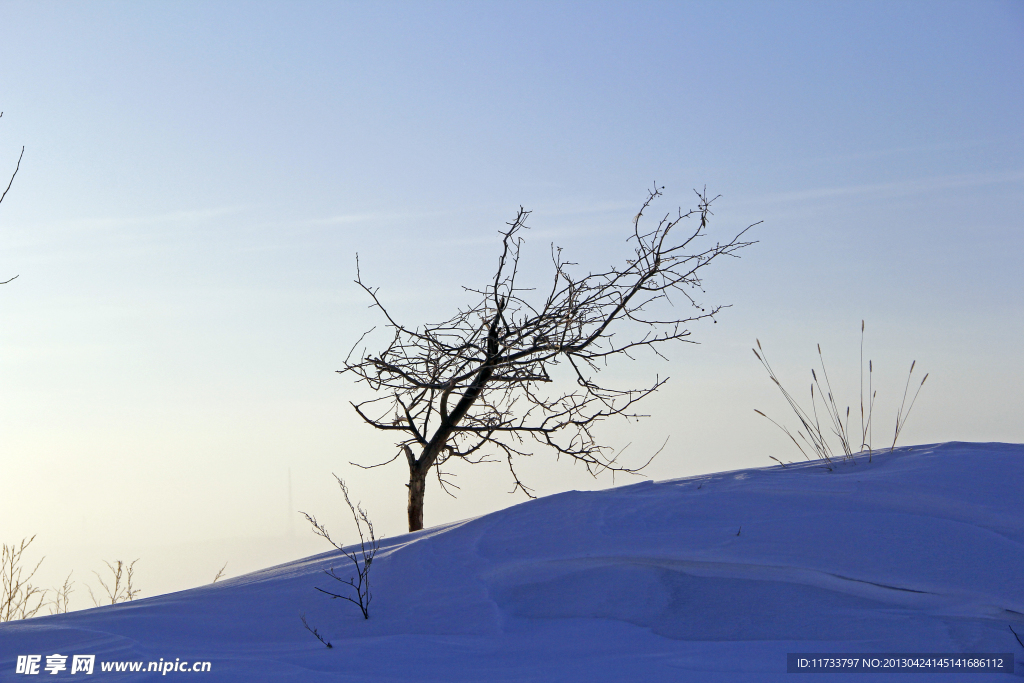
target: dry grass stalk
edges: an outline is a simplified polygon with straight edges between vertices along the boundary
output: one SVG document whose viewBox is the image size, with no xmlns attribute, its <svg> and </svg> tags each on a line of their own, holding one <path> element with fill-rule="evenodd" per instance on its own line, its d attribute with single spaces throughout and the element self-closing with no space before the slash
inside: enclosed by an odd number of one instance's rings
<svg viewBox="0 0 1024 683">
<path fill-rule="evenodd" d="M 70 578 L 72 573 L 69 573 L 61 587 L 54 589 L 55 595 L 53 600 L 49 603 L 50 607 L 50 615 L 69 613 L 69 599 L 70 595 L 73 591 L 74 582 Z"/>
<path fill-rule="evenodd" d="M 909 371 L 904 393 L 900 408 L 897 414 L 894 438 L 890 450 L 891 453 L 894 448 L 900 433 L 905 425 L 907 419 L 919 393 L 928 377 L 927 372 L 917 388 L 917 389 L 905 414 L 902 410 L 906 404 L 906 399 L 912 374 L 917 361 L 913 361 Z"/>
<path fill-rule="evenodd" d="M 822 432 L 815 401 L 815 386 L 819 383 L 812 369 L 812 375 L 814 382 L 811 386 L 812 412 L 803 409 L 792 395 L 786 390 L 778 379 L 761 347 L 759 340 L 757 340 L 758 349 L 754 350 L 755 355 L 769 373 L 769 377 L 777 386 L 801 423 L 803 430 L 797 430 L 797 435 L 820 460 L 831 470 L 836 456 Z M 782 430 L 793 442 L 809 462 L 811 457 L 794 435 L 785 427 L 766 415 L 762 411 L 755 409 L 756 412 L 770 421 Z M 848 439 L 841 439 L 841 442 L 848 452 Z"/>
</svg>

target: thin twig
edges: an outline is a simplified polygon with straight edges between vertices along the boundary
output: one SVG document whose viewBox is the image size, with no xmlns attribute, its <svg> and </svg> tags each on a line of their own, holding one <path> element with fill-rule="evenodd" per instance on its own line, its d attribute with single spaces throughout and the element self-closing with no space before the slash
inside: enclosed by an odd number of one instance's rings
<svg viewBox="0 0 1024 683">
<path fill-rule="evenodd" d="M 333 647 L 331 643 L 324 638 L 318 631 L 315 627 L 311 627 L 306 620 L 305 615 L 301 615 L 300 618 L 306 630 L 313 634 L 315 637 L 329 649 Z"/>
<path fill-rule="evenodd" d="M 1012 627 L 1012 625 L 1008 625 L 1008 627 L 1011 631 L 1017 640 L 1017 642 L 1022 646 L 1020 647 L 1024 648 L 1024 641 L 1023 643 L 1020 637 Z"/>
</svg>

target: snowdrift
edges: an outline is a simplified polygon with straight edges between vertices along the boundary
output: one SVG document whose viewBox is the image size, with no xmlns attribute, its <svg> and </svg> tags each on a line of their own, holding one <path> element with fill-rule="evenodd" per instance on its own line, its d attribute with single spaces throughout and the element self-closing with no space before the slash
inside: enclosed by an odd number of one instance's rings
<svg viewBox="0 0 1024 683">
<path fill-rule="evenodd" d="M 18 655 L 95 655 L 94 679 L 153 680 L 159 673 L 101 672 L 101 662 L 209 661 L 210 672 L 164 674 L 204 681 L 786 681 L 787 652 L 1014 653 L 1017 661 L 1015 674 L 920 673 L 914 680 L 1021 680 L 1024 652 L 1010 628 L 1024 636 L 1024 445 L 951 443 L 903 448 L 844 463 L 831 472 L 814 463 L 738 471 L 589 492 L 565 492 L 478 518 L 385 540 L 371 570 L 373 597 L 368 622 L 351 603 L 327 599 L 313 587 L 338 587 L 321 570 L 348 570 L 341 553 L 327 553 L 204 587 L 115 606 L 0 625 L 0 681 L 33 680 L 15 672 Z M 328 650 L 301 627 L 302 614 L 334 645 Z M 906 674 L 857 674 L 858 681 L 904 679 Z M 40 674 L 49 680 L 86 678 L 69 670 Z M 843 674 L 816 674 L 813 679 L 825 682 Z"/>
</svg>

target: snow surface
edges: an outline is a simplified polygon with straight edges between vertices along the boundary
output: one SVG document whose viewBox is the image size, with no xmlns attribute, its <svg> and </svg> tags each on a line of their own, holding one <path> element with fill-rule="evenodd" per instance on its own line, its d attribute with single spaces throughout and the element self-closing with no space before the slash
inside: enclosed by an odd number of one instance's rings
<svg viewBox="0 0 1024 683">
<path fill-rule="evenodd" d="M 33 680 L 14 673 L 17 655 L 96 654 L 94 678 L 153 681 L 156 673 L 102 673 L 99 661 L 207 660 L 212 672 L 166 675 L 209 681 L 771 681 L 805 678 L 785 671 L 787 652 L 1002 652 L 1016 655 L 1016 674 L 810 674 L 810 680 L 1000 681 L 1024 678 L 1023 651 L 1008 627 L 1024 635 L 1024 445 L 950 443 L 897 449 L 839 465 L 833 473 L 814 463 L 738 471 L 589 492 L 565 492 L 462 522 L 385 540 L 371 570 L 373 597 L 368 622 L 351 603 L 327 599 L 313 587 L 335 588 L 321 570 L 350 566 L 336 551 L 203 587 L 119 605 L 0 625 L 0 681 Z M 326 649 L 301 627 L 300 613 L 334 645 Z M 40 673 L 48 680 L 90 678 L 82 675 Z"/>
</svg>

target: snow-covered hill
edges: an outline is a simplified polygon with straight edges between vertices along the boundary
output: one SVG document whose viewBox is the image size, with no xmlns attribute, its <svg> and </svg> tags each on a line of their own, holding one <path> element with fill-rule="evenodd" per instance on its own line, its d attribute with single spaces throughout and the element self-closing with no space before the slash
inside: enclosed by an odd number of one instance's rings
<svg viewBox="0 0 1024 683">
<path fill-rule="evenodd" d="M 211 662 L 209 673 L 168 671 L 167 676 L 209 681 L 787 681 L 787 653 L 1014 653 L 1016 674 L 916 674 L 913 680 L 1020 680 L 1024 651 L 1011 630 L 1024 635 L 1024 445 L 951 443 L 905 448 L 842 464 L 832 473 L 815 463 L 741 471 L 592 492 L 566 492 L 463 522 L 385 540 L 372 568 L 373 598 L 368 622 L 349 602 L 327 600 L 314 586 L 333 587 L 321 569 L 348 569 L 340 553 L 328 553 L 204 587 L 115 606 L 0 625 L 0 681 L 33 680 L 16 672 L 18 656 L 41 655 L 40 674 L 48 679 L 151 680 L 162 674 L 101 671 L 109 662 Z M 96 655 L 93 676 L 70 672 L 73 655 Z M 67 670 L 50 675 L 43 668 L 51 654 L 68 655 Z M 302 613 L 334 646 L 326 649 L 301 626 Z M 908 674 L 855 674 L 858 681 L 905 679 Z M 818 674 L 816 682 L 843 675 Z"/>
</svg>

